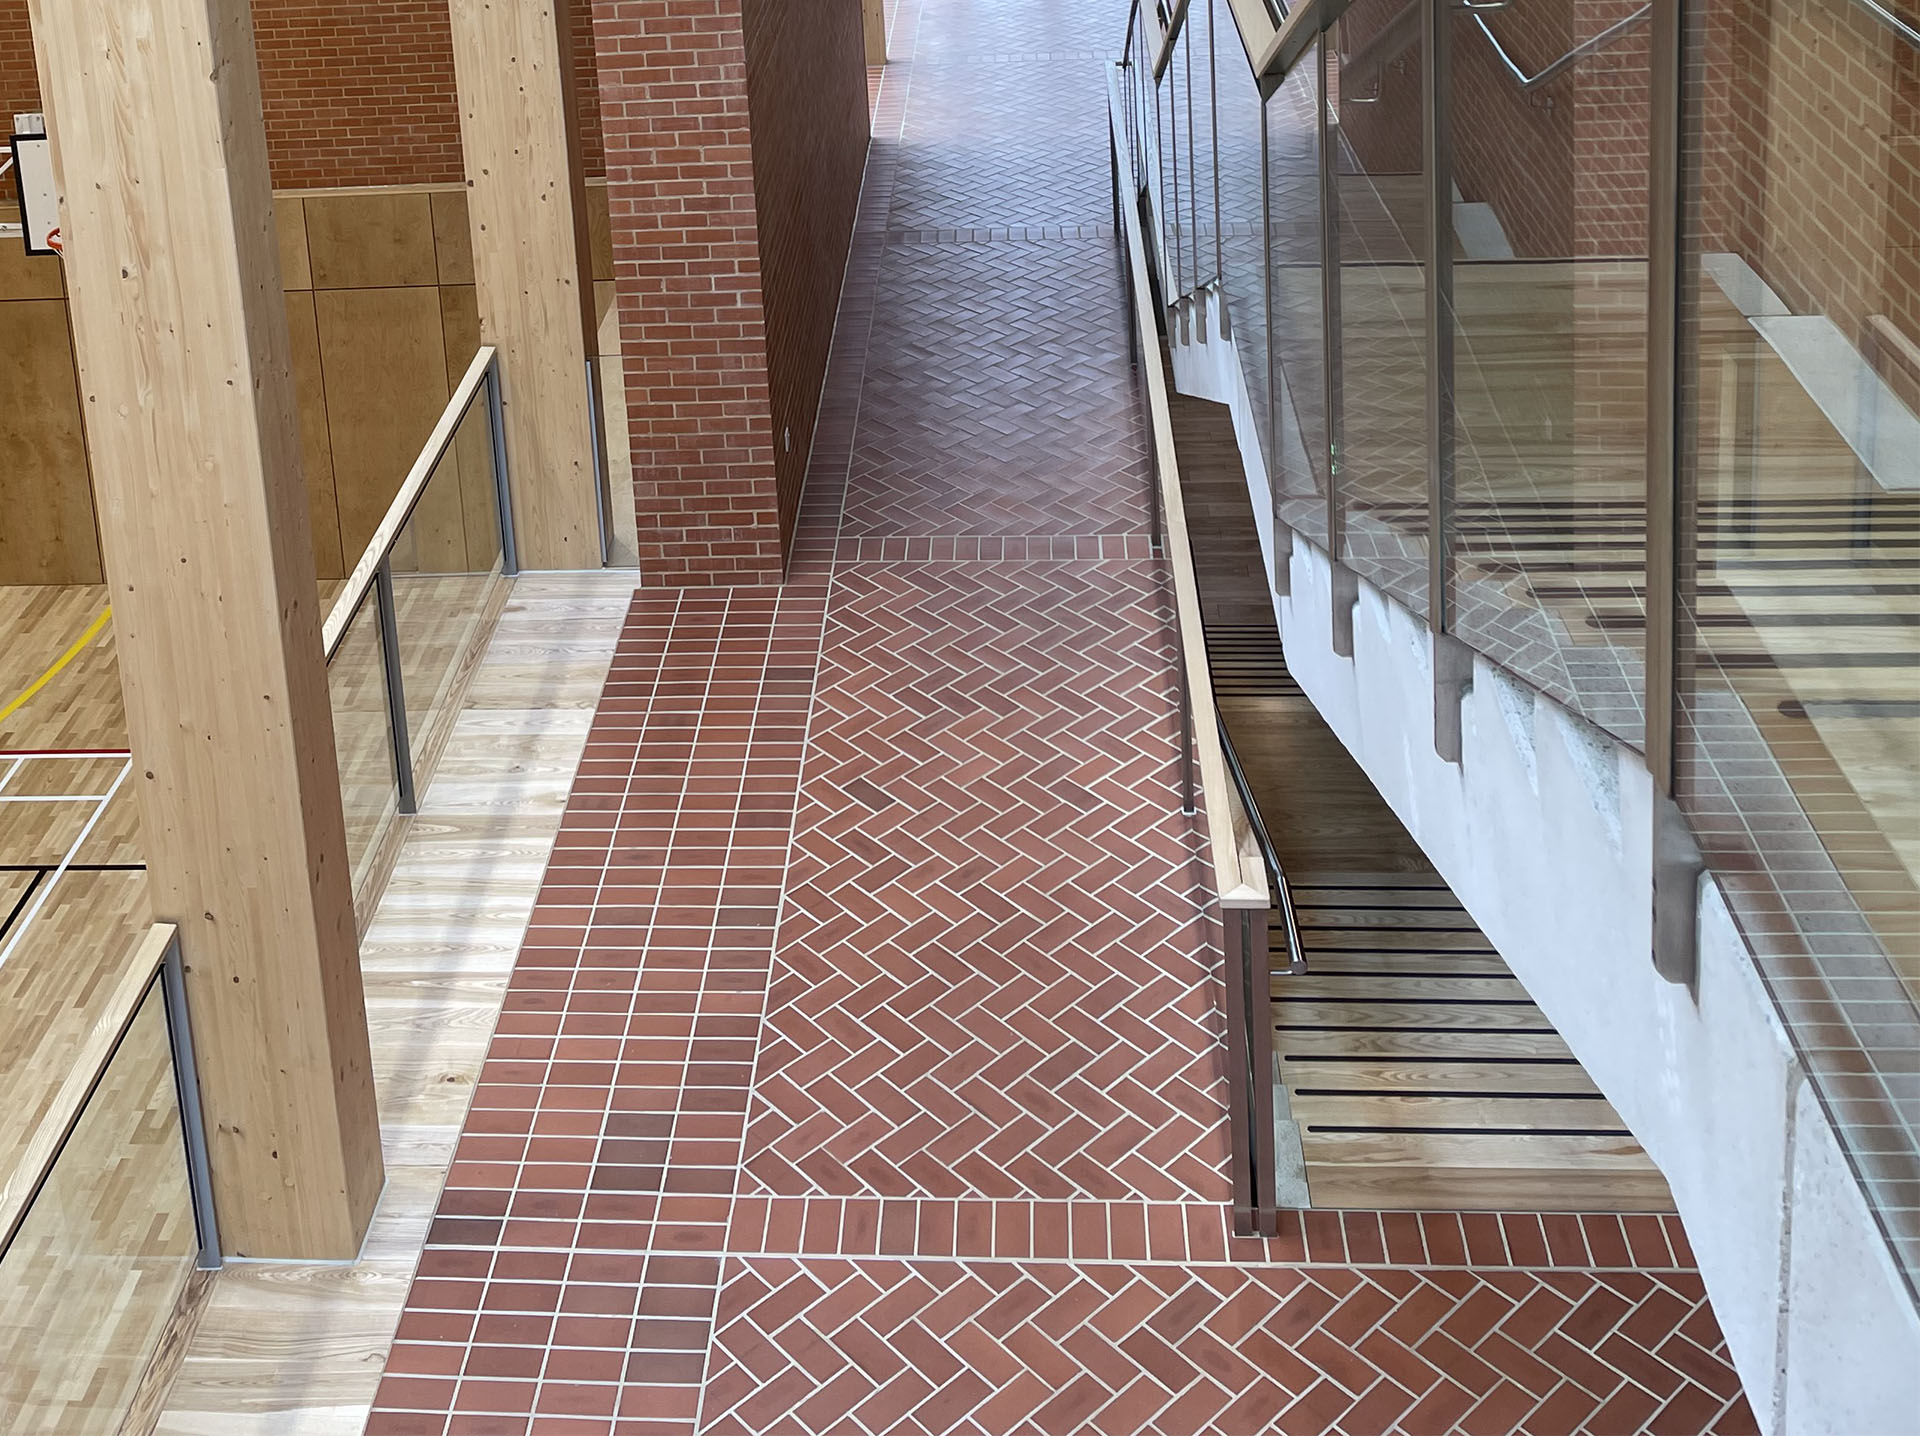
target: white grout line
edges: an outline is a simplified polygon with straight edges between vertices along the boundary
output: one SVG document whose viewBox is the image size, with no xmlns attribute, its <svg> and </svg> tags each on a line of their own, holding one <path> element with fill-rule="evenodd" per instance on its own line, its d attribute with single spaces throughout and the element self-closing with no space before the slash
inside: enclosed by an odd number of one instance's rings
<svg viewBox="0 0 1920 1436">
<path fill-rule="evenodd" d="M 69 849 L 21 918 L 12 937 L 0 951 L 0 968 L 4 966 L 27 933 L 60 879 L 67 871 L 131 769 L 130 757 L 125 763 L 106 794 L 100 798 L 99 805 L 85 823 Z"/>
</svg>

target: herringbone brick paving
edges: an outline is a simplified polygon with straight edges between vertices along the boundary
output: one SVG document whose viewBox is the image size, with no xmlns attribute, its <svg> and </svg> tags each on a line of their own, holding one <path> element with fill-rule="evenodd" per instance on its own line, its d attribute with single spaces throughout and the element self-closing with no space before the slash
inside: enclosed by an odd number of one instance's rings
<svg viewBox="0 0 1920 1436">
<path fill-rule="evenodd" d="M 747 1149 L 743 1191 L 1225 1200 L 1223 1072 L 1190 824 L 1178 816 L 1166 605 L 1146 563 L 855 565 L 838 579 L 821 669 Z"/>
<path fill-rule="evenodd" d="M 1117 322 L 1124 302 L 1108 242 L 1061 242 L 888 246 L 882 264 L 867 378 L 841 530 L 843 536 L 1053 535 L 1144 534 L 1148 526 L 1141 435 L 1131 420 L 1133 401 L 1125 331 Z"/>
<path fill-rule="evenodd" d="M 1676 1218 L 1309 1212 L 1263 1243 L 1227 1232 L 1218 1007 L 1195 836 L 1171 800 L 1175 730 L 1164 580 L 1145 545 L 1145 476 L 1111 251 L 1076 227 L 1107 219 L 1097 53 L 1119 37 L 1104 0 L 906 0 L 898 20 L 787 585 L 637 596 L 491 1052 L 367 1429 L 370 1435 L 1017 1432 L 1735 1432 L 1753 1429 Z"/>
</svg>

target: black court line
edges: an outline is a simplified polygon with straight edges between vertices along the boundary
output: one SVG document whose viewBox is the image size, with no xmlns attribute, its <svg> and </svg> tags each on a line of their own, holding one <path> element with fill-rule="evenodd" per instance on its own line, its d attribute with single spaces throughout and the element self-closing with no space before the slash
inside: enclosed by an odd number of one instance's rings
<svg viewBox="0 0 1920 1436">
<path fill-rule="evenodd" d="M 0 925 L 0 939 L 5 939 L 37 890 L 45 875 L 45 869 L 35 869 L 33 877 Z"/>
<path fill-rule="evenodd" d="M 71 872 L 132 871 L 146 871 L 148 865 L 144 863 L 74 863 L 65 864 L 65 871 Z M 44 875 L 60 869 L 62 864 L 55 863 L 16 864 L 0 863 L 0 872 L 21 872 L 38 873 Z"/>
</svg>

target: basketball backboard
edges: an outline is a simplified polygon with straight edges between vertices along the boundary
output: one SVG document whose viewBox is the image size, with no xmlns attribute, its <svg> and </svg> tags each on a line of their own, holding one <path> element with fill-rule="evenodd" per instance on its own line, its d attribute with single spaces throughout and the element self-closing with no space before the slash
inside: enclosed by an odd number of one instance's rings
<svg viewBox="0 0 1920 1436">
<path fill-rule="evenodd" d="M 58 254 L 61 250 L 57 189 L 55 185 L 49 144 L 42 118 L 39 114 L 16 114 L 10 144 L 26 251 L 30 254 Z"/>
</svg>

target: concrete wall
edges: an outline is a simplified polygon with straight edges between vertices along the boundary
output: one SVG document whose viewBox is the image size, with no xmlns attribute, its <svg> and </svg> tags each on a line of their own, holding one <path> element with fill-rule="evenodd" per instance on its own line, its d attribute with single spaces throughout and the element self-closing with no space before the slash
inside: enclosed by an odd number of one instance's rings
<svg viewBox="0 0 1920 1436">
<path fill-rule="evenodd" d="M 1175 373 L 1182 388 L 1233 404 L 1271 578 L 1276 558 L 1287 567 L 1274 605 L 1293 675 L 1439 869 L 1668 1178 L 1753 1408 L 1768 1431 L 1859 1436 L 1920 1432 L 1920 1319 L 1792 1050 L 1745 946 L 1710 880 L 1702 885 L 1698 995 L 1660 980 L 1650 964 L 1652 781 L 1642 756 L 1482 661 L 1462 711 L 1462 764 L 1443 763 L 1433 751 L 1432 638 L 1420 620 L 1363 582 L 1354 618 L 1352 658 L 1333 653 L 1332 568 L 1324 552 L 1295 537 L 1277 556 L 1265 477 L 1237 357 L 1210 324 L 1214 343 L 1175 345 Z"/>
</svg>

